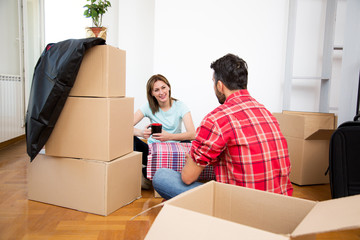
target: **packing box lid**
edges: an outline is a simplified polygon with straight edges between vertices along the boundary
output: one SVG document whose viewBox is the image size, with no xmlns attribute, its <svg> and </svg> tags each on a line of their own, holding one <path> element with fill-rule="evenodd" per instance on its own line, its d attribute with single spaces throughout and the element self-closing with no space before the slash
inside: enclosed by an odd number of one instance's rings
<svg viewBox="0 0 360 240">
<path fill-rule="evenodd" d="M 290 111 L 284 111 L 281 113 L 273 113 L 279 122 L 282 133 L 286 136 L 300 138 L 308 140 L 314 140 L 329 139 L 334 130 L 336 129 L 337 121 L 335 114 L 331 113 L 302 112 Z"/>
<path fill-rule="evenodd" d="M 242 239 L 289 239 L 296 237 L 337 230 L 350 229 L 360 227 L 360 195 L 340 199 L 318 202 L 292 197 L 212 181 L 186 192 L 166 202 L 149 231 L 146 239 L 239 239 L 240 235 Z"/>
<path fill-rule="evenodd" d="M 316 233 L 328 232 L 338 230 L 352 229 L 360 227 L 360 195 L 353 196 L 341 198 L 319 202 L 314 207 L 293 232 L 291 236 L 297 236 Z"/>
</svg>

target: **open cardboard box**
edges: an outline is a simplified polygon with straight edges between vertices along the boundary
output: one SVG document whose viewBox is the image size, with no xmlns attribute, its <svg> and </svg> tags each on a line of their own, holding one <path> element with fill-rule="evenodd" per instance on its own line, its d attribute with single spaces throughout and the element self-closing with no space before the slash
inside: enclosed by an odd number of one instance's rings
<svg viewBox="0 0 360 240">
<path fill-rule="evenodd" d="M 118 98 L 101 98 L 79 97 L 68 97 L 64 107 L 50 136 L 45 146 L 45 151 L 47 155 L 62 157 L 79 158 L 98 160 L 105 161 L 110 161 L 133 151 L 133 109 L 134 99 L 126 97 Z"/>
<path fill-rule="evenodd" d="M 60 206 L 86 212 L 102 215 L 107 215 L 141 197 L 141 183 L 142 153 L 137 152 L 133 152 L 109 162 L 82 159 L 55 157 L 45 155 L 41 153 L 30 163 L 28 163 L 28 199 Z"/>
<path fill-rule="evenodd" d="M 329 165 L 329 142 L 332 134 L 337 126 L 337 118 L 334 114 L 330 113 L 301 112 L 291 111 L 284 111 L 281 113 L 275 113 L 273 114 L 277 119 L 280 125 L 280 129 L 287 141 L 291 165 L 290 181 L 294 183 L 300 185 L 322 184 L 329 183 L 329 176 L 324 175 Z"/>
<path fill-rule="evenodd" d="M 337 230 L 360 228 L 360 195 L 321 202 L 311 201 L 237 186 L 211 181 L 203 185 L 181 194 L 174 198 L 165 202 L 163 207 L 151 227 L 145 239 L 149 240 L 178 239 L 214 240 L 223 239 L 229 240 L 246 239 L 272 240 L 279 239 L 315 239 L 315 234 Z"/>
<path fill-rule="evenodd" d="M 109 45 L 99 45 L 91 48 L 86 51 L 74 84 L 68 96 L 109 97 L 124 97 L 126 88 L 125 84 L 126 72 L 126 53 L 125 51 Z"/>
</svg>

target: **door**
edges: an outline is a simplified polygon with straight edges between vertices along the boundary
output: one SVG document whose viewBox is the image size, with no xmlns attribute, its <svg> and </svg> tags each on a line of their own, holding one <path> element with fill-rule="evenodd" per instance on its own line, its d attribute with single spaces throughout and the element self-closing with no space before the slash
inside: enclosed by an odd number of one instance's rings
<svg viewBox="0 0 360 240">
<path fill-rule="evenodd" d="M 0 50 L 0 143 L 16 138 L 25 134 L 24 123 L 25 115 L 31 84 L 33 71 L 34 67 L 43 47 L 43 23 L 42 12 L 43 0 L 12 0 L 10 1 L 0 1 L 0 21 L 6 23 L 6 29 L 1 39 Z"/>
</svg>

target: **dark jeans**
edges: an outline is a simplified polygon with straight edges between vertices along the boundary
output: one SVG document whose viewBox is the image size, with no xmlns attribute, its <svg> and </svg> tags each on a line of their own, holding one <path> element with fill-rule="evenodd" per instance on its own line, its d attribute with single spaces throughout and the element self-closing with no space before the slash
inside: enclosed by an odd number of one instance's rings
<svg viewBox="0 0 360 240">
<path fill-rule="evenodd" d="M 146 179 L 147 177 L 147 159 L 149 151 L 149 149 L 148 144 L 144 142 L 140 139 L 138 137 L 134 136 L 134 151 L 141 152 L 142 152 L 142 163 L 144 167 L 142 169 L 143 175 Z"/>
</svg>

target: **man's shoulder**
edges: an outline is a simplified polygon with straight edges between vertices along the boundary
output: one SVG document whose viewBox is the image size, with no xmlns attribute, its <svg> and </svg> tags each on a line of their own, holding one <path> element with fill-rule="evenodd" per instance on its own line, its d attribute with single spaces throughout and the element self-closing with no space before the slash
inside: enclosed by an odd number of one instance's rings
<svg viewBox="0 0 360 240">
<path fill-rule="evenodd" d="M 224 117 L 227 114 L 225 110 L 226 108 L 223 104 L 219 106 L 214 109 L 206 115 L 204 119 L 205 119 L 209 121 L 215 122 L 216 121 L 220 118 Z"/>
</svg>

